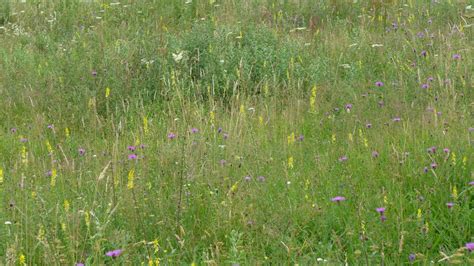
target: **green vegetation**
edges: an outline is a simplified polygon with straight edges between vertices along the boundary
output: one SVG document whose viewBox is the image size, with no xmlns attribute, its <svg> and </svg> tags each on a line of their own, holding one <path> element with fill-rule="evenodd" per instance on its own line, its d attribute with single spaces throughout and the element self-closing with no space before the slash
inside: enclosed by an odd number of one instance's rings
<svg viewBox="0 0 474 266">
<path fill-rule="evenodd" d="M 71 1 L 1 1 L 0 9 L 0 217 L 0 265 L 158 265 L 252 265 L 377 264 L 390 265 L 442 263 L 473 264 L 474 220 L 474 155 L 473 2 L 467 1 L 225 0 Z"/>
</svg>

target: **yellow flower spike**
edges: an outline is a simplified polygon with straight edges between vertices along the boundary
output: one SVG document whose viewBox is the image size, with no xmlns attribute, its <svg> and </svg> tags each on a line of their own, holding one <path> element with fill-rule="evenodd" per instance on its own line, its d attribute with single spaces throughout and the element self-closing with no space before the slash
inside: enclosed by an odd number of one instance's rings
<svg viewBox="0 0 474 266">
<path fill-rule="evenodd" d="M 215 115 L 214 111 L 212 111 L 209 113 L 210 119 L 210 123 L 213 124 L 214 124 L 215 120 Z"/>
<path fill-rule="evenodd" d="M 454 200 L 457 200 L 458 196 L 458 193 L 456 185 L 454 185 L 452 189 L 452 196 Z"/>
<path fill-rule="evenodd" d="M 453 151 L 452 153 L 451 156 L 451 161 L 453 166 L 457 165 L 456 164 L 456 155 Z"/>
<path fill-rule="evenodd" d="M 160 265 L 160 261 L 159 258 L 156 258 L 155 261 L 155 265 L 158 266 Z"/>
<path fill-rule="evenodd" d="M 148 120 L 146 116 L 143 116 L 143 129 L 145 134 L 148 134 L 149 131 L 148 126 Z"/>
<path fill-rule="evenodd" d="M 64 209 L 66 212 L 69 212 L 70 206 L 70 204 L 68 200 L 66 198 L 63 203 Z"/>
<path fill-rule="evenodd" d="M 53 153 L 53 149 L 49 141 L 47 139 L 46 144 L 48 152 L 48 153 L 52 154 L 50 153 Z"/>
<path fill-rule="evenodd" d="M 65 134 L 66 138 L 69 138 L 70 136 L 70 131 L 68 127 L 66 127 L 65 130 Z"/>
<path fill-rule="evenodd" d="M 4 169 L 0 168 L 0 184 L 3 184 L 4 180 L 4 175 L 3 170 Z"/>
<path fill-rule="evenodd" d="M 269 87 L 268 82 L 267 80 L 264 85 L 263 90 L 265 95 L 268 95 L 269 91 Z M 266 63 L 265 61 L 264 65 Z"/>
<path fill-rule="evenodd" d="M 425 233 L 428 233 L 429 231 L 429 224 L 427 221 L 425 224 L 424 230 L 425 228 Z"/>
<path fill-rule="evenodd" d="M 134 142 L 135 146 L 138 146 L 140 144 L 140 140 L 138 136 L 137 136 L 135 140 L 135 144 Z"/>
<path fill-rule="evenodd" d="M 333 144 L 334 143 L 336 142 L 336 134 L 332 134 L 331 140 Z"/>
<path fill-rule="evenodd" d="M 289 169 L 293 169 L 294 167 L 294 159 L 291 155 L 288 159 L 288 167 Z"/>
<path fill-rule="evenodd" d="M 26 265 L 26 259 L 25 255 L 21 254 L 19 256 L 19 264 L 22 265 Z"/>
<path fill-rule="evenodd" d="M 467 156 L 463 156 L 463 160 L 462 161 L 463 165 L 463 169 L 466 169 L 467 161 Z"/>
<path fill-rule="evenodd" d="M 153 242 L 154 253 L 156 253 L 154 254 L 158 253 L 159 249 L 159 243 L 158 239 L 155 239 Z"/>
<path fill-rule="evenodd" d="M 351 141 L 353 141 L 353 137 L 352 133 L 349 133 L 348 136 L 349 141 L 353 142 Z"/>
<path fill-rule="evenodd" d="M 388 205 L 388 197 L 385 195 L 383 199 L 385 205 Z"/>
<path fill-rule="evenodd" d="M 127 188 L 129 189 L 133 189 L 134 187 L 134 176 L 135 170 L 133 168 L 129 171 L 128 175 L 128 179 Z"/>
<path fill-rule="evenodd" d="M 106 87 L 105 92 L 105 97 L 108 98 L 110 96 L 111 90 L 109 87 Z"/>
<path fill-rule="evenodd" d="M 262 125 L 264 124 L 264 121 L 263 116 L 259 116 L 259 124 Z"/>
<path fill-rule="evenodd" d="M 365 235 L 366 233 L 366 228 L 365 221 L 361 221 L 361 226 L 362 234 Z"/>
<path fill-rule="evenodd" d="M 86 211 L 84 214 L 84 219 L 85 223 L 88 228 L 90 227 L 90 216 L 89 212 Z"/>
<path fill-rule="evenodd" d="M 242 103 L 240 106 L 240 114 L 243 114 L 241 115 L 245 114 L 245 107 Z"/>
<path fill-rule="evenodd" d="M 236 192 L 238 188 L 238 183 L 240 182 L 237 182 L 233 184 L 230 190 L 231 193 L 235 193 Z"/>
<path fill-rule="evenodd" d="M 61 228 L 64 233 L 67 229 L 67 227 L 66 223 L 62 222 L 61 223 Z"/>
<path fill-rule="evenodd" d="M 31 197 L 34 199 L 36 199 L 37 195 L 38 194 L 34 191 L 31 192 Z"/>
<path fill-rule="evenodd" d="M 197 266 L 197 265 L 194 261 L 193 263 L 192 261 L 191 266 Z"/>
<path fill-rule="evenodd" d="M 89 109 L 93 109 L 94 105 L 95 105 L 94 102 L 94 98 L 90 98 L 88 102 L 88 105 Z"/>
<path fill-rule="evenodd" d="M 50 183 L 51 187 L 55 187 L 56 183 L 57 171 L 54 167 L 51 171 L 51 176 Z"/>
<path fill-rule="evenodd" d="M 28 162 L 28 153 L 25 145 L 22 146 L 21 155 L 21 160 L 23 164 L 27 164 Z"/>
<path fill-rule="evenodd" d="M 317 89 L 316 85 L 314 85 L 311 91 L 310 102 L 310 108 L 312 112 L 314 112 L 316 107 L 316 101 Z"/>
<path fill-rule="evenodd" d="M 367 137 L 366 139 L 365 136 L 363 140 L 364 142 L 364 146 L 367 147 L 369 146 L 368 143 Z"/>
<path fill-rule="evenodd" d="M 422 216 L 422 210 L 419 208 L 417 211 L 417 219 L 420 220 L 421 220 Z"/>
<path fill-rule="evenodd" d="M 154 263 L 153 259 L 150 258 L 148 262 L 148 266 L 153 266 L 154 264 Z"/>
<path fill-rule="evenodd" d="M 293 131 L 287 138 L 288 144 L 289 145 L 294 143 L 295 141 L 295 135 Z"/>
</svg>

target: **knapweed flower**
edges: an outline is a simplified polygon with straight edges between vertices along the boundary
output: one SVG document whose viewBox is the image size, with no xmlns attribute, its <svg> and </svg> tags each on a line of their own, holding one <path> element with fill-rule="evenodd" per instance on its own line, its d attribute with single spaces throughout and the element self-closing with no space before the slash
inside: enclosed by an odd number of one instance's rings
<svg viewBox="0 0 474 266">
<path fill-rule="evenodd" d="M 191 131 L 191 133 L 197 133 L 200 131 L 196 128 L 192 128 Z"/>
<path fill-rule="evenodd" d="M 331 199 L 332 202 L 338 202 L 345 201 L 346 199 L 345 197 L 341 196 L 337 196 Z"/>
<path fill-rule="evenodd" d="M 416 255 L 412 253 L 411 253 L 408 258 L 410 262 L 412 262 L 416 259 Z"/>
<path fill-rule="evenodd" d="M 429 84 L 425 83 L 424 82 L 421 86 L 422 89 L 428 89 L 429 88 Z"/>
<path fill-rule="evenodd" d="M 258 176 L 257 180 L 258 178 L 258 181 L 263 182 L 264 182 L 266 178 L 263 176 Z"/>
<path fill-rule="evenodd" d="M 250 181 L 251 180 L 251 176 L 245 176 L 244 179 L 246 181 Z"/>
<path fill-rule="evenodd" d="M 85 264 L 83 263 L 76 263 L 75 266 L 85 266 Z"/>
<path fill-rule="evenodd" d="M 14 134 L 15 133 L 17 132 L 17 128 L 13 127 L 15 128 L 12 128 L 11 127 L 10 132 Z"/>
<path fill-rule="evenodd" d="M 468 183 L 470 186 L 474 186 L 474 181 L 472 181 Z"/>
<path fill-rule="evenodd" d="M 453 202 L 450 202 L 446 203 L 446 205 L 450 210 L 455 204 Z"/>
<path fill-rule="evenodd" d="M 425 36 L 424 32 L 418 32 L 417 35 L 418 38 L 423 38 Z"/>
<path fill-rule="evenodd" d="M 120 249 L 116 249 L 118 250 L 113 250 L 106 253 L 105 255 L 109 257 L 115 258 L 122 254 L 123 251 Z"/>
<path fill-rule="evenodd" d="M 432 165 L 430 165 L 432 169 L 436 169 L 438 165 L 434 162 L 432 163 L 430 164 Z"/>
<path fill-rule="evenodd" d="M 172 140 L 172 139 L 176 138 L 176 135 L 174 133 L 170 133 L 167 135 L 168 139 Z"/>
<path fill-rule="evenodd" d="M 442 150 L 446 153 L 450 153 L 450 149 L 449 148 L 445 148 Z"/>
<path fill-rule="evenodd" d="M 92 69 L 91 74 L 94 78 L 95 77 L 97 76 L 97 71 L 93 70 Z"/>
<path fill-rule="evenodd" d="M 421 56 L 426 57 L 427 56 L 427 52 L 428 51 L 424 50 L 421 52 Z"/>
<path fill-rule="evenodd" d="M 451 57 L 455 60 L 457 60 L 461 59 L 461 55 L 459 54 L 455 54 Z"/>
<path fill-rule="evenodd" d="M 300 142 L 304 140 L 304 135 L 301 134 L 298 138 L 298 142 L 299 140 Z"/>
<path fill-rule="evenodd" d="M 428 173 L 429 169 L 428 167 L 424 167 L 423 171 L 425 172 L 423 173 Z"/>
<path fill-rule="evenodd" d="M 348 157 L 345 155 L 344 155 L 338 158 L 339 163 L 340 162 L 344 162 L 348 160 Z"/>
<path fill-rule="evenodd" d="M 223 136 L 224 139 L 228 139 L 229 135 L 228 133 L 224 133 Z"/>
<path fill-rule="evenodd" d="M 380 216 L 381 222 L 385 222 L 387 219 L 388 218 L 384 215 L 382 215 Z"/>
<path fill-rule="evenodd" d="M 375 82 L 375 86 L 380 87 L 384 86 L 384 83 L 380 81 L 376 81 L 378 82 Z"/>
<path fill-rule="evenodd" d="M 81 155 L 81 156 L 85 154 L 85 149 L 83 148 L 79 148 L 78 151 L 79 155 Z"/>
<path fill-rule="evenodd" d="M 222 159 L 223 160 L 219 160 L 221 161 L 219 162 L 221 166 L 225 166 L 226 162 L 226 160 Z"/>
<path fill-rule="evenodd" d="M 427 152 L 432 154 L 436 153 L 436 146 L 433 146 L 429 148 L 428 147 Z"/>
<path fill-rule="evenodd" d="M 136 150 L 136 146 L 130 145 L 126 148 L 130 151 L 135 151 Z"/>
<path fill-rule="evenodd" d="M 430 77 L 427 78 L 427 82 L 431 82 L 435 79 L 434 78 L 430 76 Z"/>
<path fill-rule="evenodd" d="M 217 131 L 219 133 L 221 133 L 223 129 L 221 128 L 223 127 L 219 127 Z"/>
<path fill-rule="evenodd" d="M 466 246 L 466 249 L 470 252 L 474 251 L 474 242 L 468 242 L 470 243 L 466 243 L 465 248 Z"/>
<path fill-rule="evenodd" d="M 351 108 L 352 110 L 353 105 L 351 104 L 346 104 L 345 107 L 346 111 L 349 112 L 350 112 Z"/>
<path fill-rule="evenodd" d="M 50 124 L 46 127 L 49 129 L 54 129 L 54 125 L 52 124 Z"/>
<path fill-rule="evenodd" d="M 378 207 L 380 208 L 376 208 L 376 211 L 381 215 L 383 215 L 385 212 L 386 208 L 384 207 Z"/>
<path fill-rule="evenodd" d="M 379 153 L 376 151 L 372 151 L 372 157 L 375 158 L 379 157 Z"/>
<path fill-rule="evenodd" d="M 137 159 L 137 155 L 135 154 L 129 154 L 128 157 L 129 160 L 133 160 Z"/>
<path fill-rule="evenodd" d="M 366 128 L 369 128 L 367 129 L 372 128 L 372 124 L 371 123 L 367 123 L 366 126 Z"/>
<path fill-rule="evenodd" d="M 401 120 L 401 118 L 399 117 L 394 117 L 392 120 L 395 122 L 400 122 Z"/>
</svg>

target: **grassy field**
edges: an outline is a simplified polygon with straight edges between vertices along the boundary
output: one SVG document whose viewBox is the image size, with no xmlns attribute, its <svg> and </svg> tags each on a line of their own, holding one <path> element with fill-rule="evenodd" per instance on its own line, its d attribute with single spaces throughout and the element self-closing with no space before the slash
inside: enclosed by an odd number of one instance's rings
<svg viewBox="0 0 474 266">
<path fill-rule="evenodd" d="M 474 2 L 461 1 L 232 0 L 127 0 L 119 2 L 102 1 L 42 0 L 14 1 L 0 0 L 0 265 L 268 265 L 425 265 L 433 263 L 474 264 L 474 90 L 473 32 Z"/>
</svg>

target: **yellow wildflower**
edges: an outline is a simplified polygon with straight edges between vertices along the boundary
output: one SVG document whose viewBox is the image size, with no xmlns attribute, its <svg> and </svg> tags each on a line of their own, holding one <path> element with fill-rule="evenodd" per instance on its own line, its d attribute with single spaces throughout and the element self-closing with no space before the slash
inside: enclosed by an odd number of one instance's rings
<svg viewBox="0 0 474 266">
<path fill-rule="evenodd" d="M 128 179 L 127 188 L 129 189 L 133 189 L 134 187 L 134 169 L 131 169 L 128 174 Z"/>
</svg>

